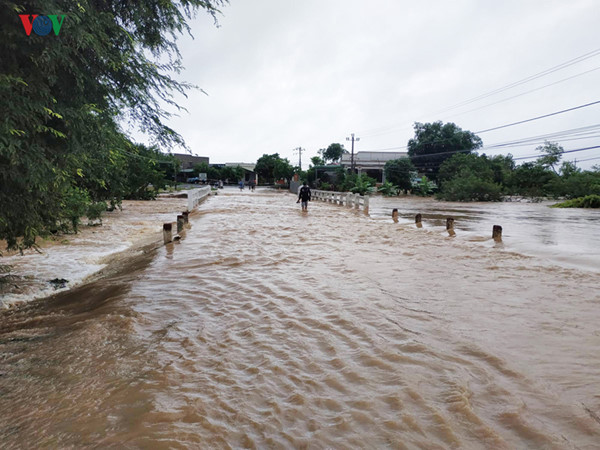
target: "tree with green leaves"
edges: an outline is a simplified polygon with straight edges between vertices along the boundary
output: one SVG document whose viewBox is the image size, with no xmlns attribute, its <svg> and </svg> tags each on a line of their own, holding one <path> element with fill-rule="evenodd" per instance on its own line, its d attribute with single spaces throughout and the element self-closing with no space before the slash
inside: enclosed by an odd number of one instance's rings
<svg viewBox="0 0 600 450">
<path fill-rule="evenodd" d="M 416 122 L 414 125 L 415 136 L 408 141 L 408 154 L 418 171 L 437 181 L 437 174 L 442 163 L 457 153 L 468 153 L 481 147 L 482 145 L 482 140 L 472 132 L 463 130 L 453 123 L 444 123 L 439 121 L 431 123 L 422 123 Z"/>
<path fill-rule="evenodd" d="M 261 179 L 261 182 L 272 183 L 277 180 L 282 179 L 290 180 L 293 175 L 295 170 L 287 158 L 281 158 L 278 153 L 269 155 L 265 154 L 258 159 L 255 167 L 255 171 Z"/>
<path fill-rule="evenodd" d="M 322 150 L 322 158 L 325 164 L 328 162 L 333 163 L 337 163 L 340 161 L 343 154 L 349 151 L 345 150 L 343 145 L 338 143 L 332 143 L 324 150 Z"/>
<path fill-rule="evenodd" d="M 3 31 L 0 47 L 0 204 L 0 239 L 5 239 L 9 248 L 22 248 L 34 245 L 36 236 L 54 230 L 65 222 L 66 205 L 76 205 L 67 216 L 84 211 L 80 207 L 95 199 L 118 199 L 127 190 L 113 174 L 128 173 L 124 165 L 135 165 L 137 146 L 124 136 L 119 123 L 134 123 L 160 146 L 184 145 L 182 137 L 164 123 L 171 113 L 161 105 L 181 109 L 173 99 L 173 93 L 183 93 L 193 86 L 173 78 L 181 69 L 181 58 L 176 45 L 177 35 L 190 32 L 187 21 L 201 9 L 216 17 L 225 0 L 189 0 L 179 3 L 168 0 L 142 0 L 134 4 L 112 0 L 102 1 L 32 0 L 25 4 L 6 1 L 0 2 L 0 27 Z M 60 32 L 42 36 L 26 31 L 25 23 L 31 24 L 35 13 L 41 15 L 50 12 L 63 16 Z M 152 166 L 155 158 L 145 159 Z"/>
<path fill-rule="evenodd" d="M 462 201 L 497 201 L 501 200 L 502 194 L 502 186 L 494 181 L 494 171 L 492 168 L 492 162 L 486 155 L 468 154 L 455 154 L 450 158 L 443 162 L 439 169 L 438 180 L 441 189 L 437 196 L 443 200 Z"/>
<path fill-rule="evenodd" d="M 554 173 L 558 174 L 557 167 L 561 159 L 564 152 L 564 148 L 557 143 L 546 141 L 543 146 L 536 147 L 537 151 L 544 154 L 537 159 L 537 163 L 546 169 L 551 169 Z"/>
<path fill-rule="evenodd" d="M 384 166 L 384 172 L 386 180 L 390 182 L 393 185 L 397 186 L 397 188 L 406 192 L 411 189 L 413 176 L 416 172 L 416 169 L 412 162 L 409 158 L 401 158 L 387 161 Z"/>
</svg>

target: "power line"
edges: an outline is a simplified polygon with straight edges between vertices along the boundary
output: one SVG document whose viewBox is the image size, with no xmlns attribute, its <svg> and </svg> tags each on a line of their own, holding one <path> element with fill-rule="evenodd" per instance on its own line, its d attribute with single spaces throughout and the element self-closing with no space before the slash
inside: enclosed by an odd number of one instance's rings
<svg viewBox="0 0 600 450">
<path fill-rule="evenodd" d="M 537 120 L 572 111 L 591 106 L 595 105 L 600 103 L 600 101 L 596 101 L 594 102 L 567 109 L 548 114 L 508 124 L 500 126 L 478 131 L 475 132 L 475 134 L 479 134 L 500 129 L 509 127 Z"/>
<path fill-rule="evenodd" d="M 596 56 L 600 55 L 600 48 L 599 48 L 535 74 L 493 90 L 434 112 L 427 114 L 427 116 L 443 113 L 464 106 L 524 84 L 568 67 Z M 541 87 L 530 90 L 525 92 L 494 103 L 470 110 L 464 113 L 460 113 L 460 115 L 468 113 L 530 93 L 583 75 L 598 69 L 596 68 L 587 71 Z M 399 126 L 387 126 L 368 130 L 362 133 L 371 136 L 376 136 L 389 133 L 399 129 Z M 400 129 L 407 129 L 411 127 L 404 127 Z"/>
<path fill-rule="evenodd" d="M 577 149 L 563 151 L 557 154 L 562 154 L 571 153 L 596 149 L 600 148 L 600 146 L 591 146 L 593 147 L 589 147 Z M 523 157 L 513 158 L 513 160 L 521 160 L 526 159 L 537 158 L 544 155 L 534 155 L 532 156 L 527 156 Z"/>
<path fill-rule="evenodd" d="M 595 160 L 600 160 L 600 157 L 594 157 L 592 158 L 583 159 L 579 160 L 575 160 L 578 162 L 583 162 Z"/>
<path fill-rule="evenodd" d="M 499 100 L 495 102 L 491 103 L 475 108 L 450 116 L 451 117 L 456 117 L 484 109 L 488 107 L 492 106 L 526 95 L 566 81 L 585 75 L 596 70 L 600 70 L 600 66 L 589 70 L 557 81 L 543 86 L 539 87 Z"/>
<path fill-rule="evenodd" d="M 511 147 L 527 145 L 532 145 L 536 143 L 542 143 L 548 140 L 556 140 L 565 141 L 585 139 L 590 139 L 600 137 L 598 133 L 600 130 L 600 124 L 596 124 L 572 129 L 563 130 L 558 132 L 550 133 L 534 136 L 526 137 L 519 139 L 482 146 L 481 150 L 490 150 L 503 147 Z M 367 151 L 381 151 L 407 149 L 407 145 L 399 146 L 376 149 L 364 150 Z M 440 144 L 448 141 L 450 139 L 436 139 L 438 140 L 431 141 L 430 144 Z M 567 139 L 565 138 L 571 136 L 581 136 L 577 138 Z"/>
<path fill-rule="evenodd" d="M 437 114 L 469 104 L 482 99 L 486 98 L 513 88 L 534 80 L 550 74 L 580 62 L 591 58 L 600 54 L 600 48 L 550 68 L 538 73 L 496 89 L 472 98 L 458 103 L 442 110 L 435 112 L 431 114 Z"/>
</svg>

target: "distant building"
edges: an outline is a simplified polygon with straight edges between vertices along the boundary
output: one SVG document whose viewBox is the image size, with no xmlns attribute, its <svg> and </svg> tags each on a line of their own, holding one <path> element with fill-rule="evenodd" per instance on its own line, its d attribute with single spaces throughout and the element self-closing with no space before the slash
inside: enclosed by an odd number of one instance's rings
<svg viewBox="0 0 600 450">
<path fill-rule="evenodd" d="M 359 151 L 354 154 L 354 164 L 356 173 L 360 174 L 365 173 L 369 176 L 377 180 L 377 182 L 381 183 L 385 182 L 385 175 L 383 170 L 386 162 L 392 160 L 409 157 L 407 152 L 385 152 Z M 345 168 L 349 170 L 351 169 L 351 154 L 347 153 L 343 153 L 341 161 L 341 165 Z"/>
<path fill-rule="evenodd" d="M 186 181 L 187 178 L 194 176 L 194 166 L 198 164 L 204 163 L 209 164 L 209 157 L 200 156 L 196 156 L 188 154 L 173 153 L 172 155 L 181 162 L 180 170 L 177 176 L 178 181 Z"/>
</svg>

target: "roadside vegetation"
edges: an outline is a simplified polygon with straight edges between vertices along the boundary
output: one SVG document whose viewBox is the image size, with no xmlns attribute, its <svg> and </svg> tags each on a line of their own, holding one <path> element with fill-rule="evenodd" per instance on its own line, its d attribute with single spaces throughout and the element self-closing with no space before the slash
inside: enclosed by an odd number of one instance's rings
<svg viewBox="0 0 600 450">
<path fill-rule="evenodd" d="M 181 3 L 165 0 L 141 0 L 134 5 L 113 0 L 100 2 L 56 0 L 52 1 L 33 0 L 26 3 L 0 2 L 0 27 L 3 31 L 0 47 L 0 199 L 0 237 L 11 250 L 34 246 L 36 237 L 59 231 L 76 231 L 81 216 L 98 217 L 104 209 L 117 207 L 123 199 L 151 199 L 178 168 L 174 158 L 158 151 L 185 145 L 181 136 L 164 123 L 171 114 L 163 105 L 176 111 L 181 109 L 172 98 L 174 93 L 185 93 L 192 86 L 175 78 L 182 67 L 176 41 L 178 35 L 190 32 L 188 23 L 200 10 L 217 17 L 224 0 L 191 0 Z M 28 37 L 18 15 L 44 14 L 59 10 L 65 17 L 59 35 L 41 36 L 31 33 Z M 133 142 L 122 128 L 137 127 L 151 137 L 155 145 L 150 147 Z"/>
<path fill-rule="evenodd" d="M 600 195 L 588 195 L 590 196 L 581 197 L 569 200 L 559 203 L 551 206 L 557 208 L 600 208 Z"/>
<path fill-rule="evenodd" d="M 341 168 L 336 172 L 335 181 L 320 175 L 322 189 L 342 190 L 361 193 L 378 192 L 385 196 L 391 196 L 409 193 L 424 196 L 435 195 L 438 199 L 450 201 L 500 201 L 508 197 L 520 197 L 538 200 L 545 198 L 556 198 L 573 199 L 600 196 L 600 165 L 588 170 L 581 170 L 569 161 L 561 161 L 564 150 L 558 143 L 546 142 L 535 149 L 540 155 L 535 160 L 518 165 L 510 154 L 490 156 L 478 152 L 482 145 L 481 139 L 469 131 L 464 131 L 452 123 L 433 122 L 425 124 L 415 123 L 415 137 L 408 142 L 408 157 L 389 161 L 384 166 L 385 181 L 376 188 L 375 179 L 350 174 Z M 312 159 L 313 166 L 307 173 L 308 182 L 313 181 L 315 168 L 338 160 L 316 157 Z M 585 205 L 594 204 L 593 200 L 587 199 Z"/>
</svg>

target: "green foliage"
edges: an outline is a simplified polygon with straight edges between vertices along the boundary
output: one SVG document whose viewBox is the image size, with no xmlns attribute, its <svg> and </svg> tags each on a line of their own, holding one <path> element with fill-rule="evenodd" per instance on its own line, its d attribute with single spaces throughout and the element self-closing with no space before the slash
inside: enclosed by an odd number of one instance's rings
<svg viewBox="0 0 600 450">
<path fill-rule="evenodd" d="M 76 187 L 72 187 L 67 190 L 62 203 L 60 212 L 62 213 L 59 220 L 57 223 L 57 229 L 64 232 L 72 231 L 77 232 L 78 226 L 80 223 L 80 218 L 85 215 L 91 203 L 90 197 L 86 190 Z"/>
<path fill-rule="evenodd" d="M 455 177 L 445 183 L 442 190 L 438 194 L 438 198 L 451 201 L 500 201 L 502 198 L 502 187 L 498 184 L 492 181 L 481 178 L 473 174 L 462 177 Z"/>
<path fill-rule="evenodd" d="M 588 195 L 588 196 L 576 198 L 559 203 L 551 206 L 558 208 L 600 208 L 600 195 Z"/>
<path fill-rule="evenodd" d="M 394 184 L 389 181 L 385 181 L 378 189 L 378 191 L 382 193 L 382 195 L 387 196 L 385 197 L 397 196 L 400 191 L 399 187 L 394 185 Z"/>
<path fill-rule="evenodd" d="M 366 174 L 361 174 L 360 176 L 356 176 L 354 183 L 354 186 L 350 188 L 350 192 L 354 193 L 358 193 L 364 195 L 370 193 L 375 192 L 375 188 L 376 180 L 367 176 Z"/>
<path fill-rule="evenodd" d="M 546 169 L 550 169 L 556 173 L 557 173 L 555 166 L 557 166 L 564 152 L 564 148 L 556 143 L 546 141 L 543 146 L 538 146 L 536 150 L 544 154 L 538 158 L 537 163 Z"/>
<path fill-rule="evenodd" d="M 446 200 L 459 201 L 500 201 L 502 196 L 502 186 L 494 180 L 504 177 L 503 168 L 507 166 L 509 161 L 505 160 L 490 160 L 486 155 L 466 154 L 455 154 L 441 165 L 438 176 L 438 180 L 441 186 L 441 190 L 438 194 L 438 198 Z"/>
<path fill-rule="evenodd" d="M 75 230 L 80 222 L 74 215 L 85 213 L 91 203 L 106 200 L 115 205 L 123 198 L 148 198 L 148 184 L 160 184 L 154 157 L 131 156 L 146 153 L 123 135 L 118 123 L 128 122 L 136 125 L 163 146 L 184 145 L 182 138 L 164 123 L 171 114 L 164 106 L 180 109 L 171 95 L 184 92 L 192 86 L 175 80 L 173 76 L 181 70 L 181 61 L 176 45 L 177 35 L 190 30 L 186 22 L 200 9 L 216 17 L 223 0 L 191 0 L 181 3 L 164 0 L 143 0 L 132 4 L 110 0 L 104 2 L 53 0 L 33 0 L 20 7 L 10 2 L 0 2 L 0 27 L 3 31 L 0 47 L 0 197 L 0 239 L 6 239 L 9 249 L 34 246 L 36 236 L 67 227 Z M 18 13 L 43 14 L 50 11 L 67 15 L 59 36 L 26 36 L 18 17 Z"/>
<path fill-rule="evenodd" d="M 95 221 L 99 221 L 99 224 L 102 224 L 102 220 L 101 218 L 102 214 L 107 208 L 106 204 L 103 200 L 99 202 L 93 202 L 88 205 L 85 215 L 88 219 L 88 224 L 91 225 Z"/>
<path fill-rule="evenodd" d="M 287 158 L 279 159 L 276 163 L 274 168 L 273 175 L 276 180 L 285 179 L 283 180 L 289 181 L 293 176 L 295 172 L 295 168 L 292 166 Z"/>
<path fill-rule="evenodd" d="M 325 163 L 322 158 L 318 156 L 313 156 L 315 157 L 311 157 L 311 162 L 313 166 L 320 166 L 325 164 Z"/>
<path fill-rule="evenodd" d="M 481 139 L 470 131 L 464 131 L 453 123 L 448 123 L 444 124 L 440 121 L 422 124 L 418 122 L 414 123 L 415 137 L 408 141 L 408 153 L 413 163 L 419 171 L 436 180 L 440 165 L 447 159 L 457 152 L 468 153 L 481 147 L 482 143 Z"/>
<path fill-rule="evenodd" d="M 338 143 L 332 143 L 324 150 L 322 150 L 322 157 L 323 163 L 329 162 L 334 163 L 339 162 L 343 154 L 349 151 L 345 150 L 343 145 Z"/>
<path fill-rule="evenodd" d="M 401 159 L 392 160 L 385 162 L 384 171 L 386 179 L 390 181 L 392 185 L 396 185 L 400 189 L 405 191 L 405 192 L 411 189 L 413 176 L 416 171 L 416 169 L 412 162 L 409 158 L 399 158 Z"/>
<path fill-rule="evenodd" d="M 429 196 L 433 194 L 435 190 L 435 184 L 429 180 L 426 176 L 422 176 L 420 183 L 415 187 L 413 188 L 413 192 L 417 195 L 425 197 L 425 196 Z"/>
<path fill-rule="evenodd" d="M 294 167 L 292 166 L 287 158 L 281 158 L 278 153 L 269 155 L 264 153 L 257 161 L 255 171 L 261 179 L 261 182 L 268 183 L 272 183 L 277 180 L 282 179 L 291 179 L 294 173 Z"/>
<path fill-rule="evenodd" d="M 578 170 L 573 167 L 564 166 L 570 163 L 564 163 L 561 171 L 564 175 L 555 177 L 546 185 L 549 194 L 555 197 L 562 197 L 573 198 L 584 197 L 588 195 L 600 195 L 600 171 L 584 171 Z"/>
<path fill-rule="evenodd" d="M 552 183 L 555 183 L 558 176 L 553 171 L 543 167 L 543 166 L 534 162 L 529 162 L 521 165 L 516 168 L 511 175 L 508 184 L 510 193 L 530 197 L 542 197 L 550 194 Z"/>
</svg>

